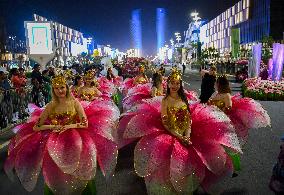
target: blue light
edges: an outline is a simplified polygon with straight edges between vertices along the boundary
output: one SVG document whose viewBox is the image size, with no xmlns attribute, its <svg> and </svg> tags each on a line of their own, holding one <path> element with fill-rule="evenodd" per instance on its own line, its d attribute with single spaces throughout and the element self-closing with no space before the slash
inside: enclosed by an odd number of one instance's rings
<svg viewBox="0 0 284 195">
<path fill-rule="evenodd" d="M 141 14 L 141 10 L 139 9 L 132 11 L 131 27 L 131 32 L 133 44 L 133 46 L 135 49 L 139 49 L 140 53 L 141 56 L 142 52 L 142 35 Z"/>
<path fill-rule="evenodd" d="M 157 40 L 157 50 L 158 52 L 160 47 L 161 49 L 164 45 L 165 41 L 165 27 L 166 17 L 166 13 L 164 8 L 157 8 L 156 14 L 157 14 L 156 24 Z"/>
</svg>

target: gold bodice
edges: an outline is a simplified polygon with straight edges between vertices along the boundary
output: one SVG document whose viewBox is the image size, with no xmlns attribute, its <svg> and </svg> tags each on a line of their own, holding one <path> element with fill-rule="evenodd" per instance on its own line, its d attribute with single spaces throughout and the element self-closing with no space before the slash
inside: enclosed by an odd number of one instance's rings
<svg viewBox="0 0 284 195">
<path fill-rule="evenodd" d="M 138 84 L 143 84 L 147 83 L 147 81 L 145 77 L 141 76 L 137 76 L 135 79 L 135 83 Z"/>
<path fill-rule="evenodd" d="M 72 91 L 73 94 L 76 98 L 78 96 L 78 92 L 80 88 L 80 86 L 73 86 Z"/>
<path fill-rule="evenodd" d="M 69 111 L 71 112 L 55 113 L 56 112 L 51 113 L 49 117 L 50 123 L 52 125 L 65 125 L 74 124 L 81 121 L 80 120 L 80 119 L 77 113 L 75 112 Z"/>
<path fill-rule="evenodd" d="M 94 98 L 98 96 L 95 90 L 85 90 L 83 89 L 81 93 L 80 98 L 83 100 L 92 101 Z"/>
<path fill-rule="evenodd" d="M 220 110 L 225 111 L 226 109 L 225 102 L 222 100 L 210 100 L 210 104 L 217 106 Z"/>
<path fill-rule="evenodd" d="M 190 118 L 189 117 L 189 113 L 187 107 L 187 105 L 184 105 L 180 107 L 168 107 L 167 111 L 168 119 L 168 124 L 170 129 L 183 136 L 189 127 L 189 122 Z"/>
</svg>

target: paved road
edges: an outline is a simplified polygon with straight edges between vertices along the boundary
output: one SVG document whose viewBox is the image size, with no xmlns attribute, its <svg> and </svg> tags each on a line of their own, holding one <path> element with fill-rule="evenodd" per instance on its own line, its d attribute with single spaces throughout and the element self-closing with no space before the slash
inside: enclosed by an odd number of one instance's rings
<svg viewBox="0 0 284 195">
<path fill-rule="evenodd" d="M 279 150 L 280 138 L 284 132 L 284 102 L 260 102 L 268 112 L 272 121 L 272 128 L 254 129 L 251 130 L 248 142 L 244 149 L 244 153 L 241 158 L 242 170 L 238 177 L 229 179 L 220 183 L 214 190 L 215 194 L 232 195 L 270 195 L 274 194 L 269 190 L 268 185 L 271 174 L 272 167 L 276 160 Z M 99 171 L 98 172 L 96 179 L 98 194 L 103 195 L 117 194 L 124 195 L 129 194 L 142 195 L 147 193 L 142 178 L 137 177 L 133 169 L 133 145 L 119 151 L 118 165 L 114 176 L 107 181 L 103 177 Z M 32 193 L 26 193 L 18 182 L 11 182 L 6 176 L 3 171 L 3 162 L 6 157 L 6 152 L 2 151 L 0 154 L 0 194 L 11 194 L 15 195 L 34 194 L 42 194 L 42 188 L 43 182 L 41 178 L 36 188 Z M 187 72 L 184 78 L 185 84 L 185 88 L 199 92 L 200 84 L 200 78 L 197 73 Z M 238 92 L 239 88 L 239 84 L 231 83 L 234 92 Z"/>
</svg>

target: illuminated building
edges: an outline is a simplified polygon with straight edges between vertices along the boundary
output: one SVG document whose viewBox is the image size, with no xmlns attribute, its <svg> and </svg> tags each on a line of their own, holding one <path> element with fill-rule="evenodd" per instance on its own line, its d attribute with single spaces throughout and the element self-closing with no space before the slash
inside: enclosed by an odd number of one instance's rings
<svg viewBox="0 0 284 195">
<path fill-rule="evenodd" d="M 61 56 L 65 57 L 70 56 L 75 56 L 83 52 L 88 52 L 87 45 L 88 40 L 87 39 L 83 37 L 83 33 L 63 25 L 53 21 L 53 26 L 54 38 L 53 36 L 55 47 L 58 48 L 57 51 L 60 55 Z M 34 21 L 42 22 L 46 22 L 49 20 L 48 19 L 38 15 L 34 14 Z"/>
<path fill-rule="evenodd" d="M 272 36 L 276 40 L 283 40 L 284 24 L 284 19 L 283 15 L 284 5 L 283 0 L 241 0 L 236 4 L 225 11 L 200 28 L 200 39 L 203 44 L 203 48 L 213 47 L 217 49 L 221 52 L 226 51 L 232 51 L 232 49 L 236 43 L 238 44 L 247 45 L 252 43 L 259 42 L 266 36 Z"/>
</svg>

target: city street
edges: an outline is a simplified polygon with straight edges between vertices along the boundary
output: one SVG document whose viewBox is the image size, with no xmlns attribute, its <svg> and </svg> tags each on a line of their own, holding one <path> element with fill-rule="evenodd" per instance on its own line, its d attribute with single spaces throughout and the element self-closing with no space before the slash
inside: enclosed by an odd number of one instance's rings
<svg viewBox="0 0 284 195">
<path fill-rule="evenodd" d="M 242 169 L 238 177 L 228 179 L 218 184 L 212 193 L 228 195 L 230 194 L 247 195 L 266 195 L 273 194 L 268 187 L 273 165 L 276 162 L 279 151 L 279 147 L 281 143 L 280 138 L 284 132 L 284 103 L 282 102 L 260 102 L 268 112 L 271 118 L 272 123 L 272 127 L 260 129 L 251 129 L 248 142 L 243 149 L 243 153 L 241 160 Z M 117 194 L 136 194 L 146 194 L 146 189 L 142 178 L 137 177 L 133 169 L 132 152 L 133 154 L 133 145 L 122 149 L 119 153 L 118 163 L 115 175 L 106 182 L 102 175 L 98 170 L 96 178 L 97 192 L 104 195 Z M 25 191 L 18 181 L 11 182 L 4 173 L 3 166 L 7 151 L 2 149 L 0 155 L 0 194 L 11 194 L 15 195 L 34 194 L 34 195 L 43 193 L 43 180 L 41 175 L 34 192 L 29 193 Z M 185 88 L 199 92 L 201 80 L 197 72 L 187 72 L 184 76 Z M 240 89 L 240 84 L 231 83 L 233 93 L 237 93 Z"/>
</svg>

